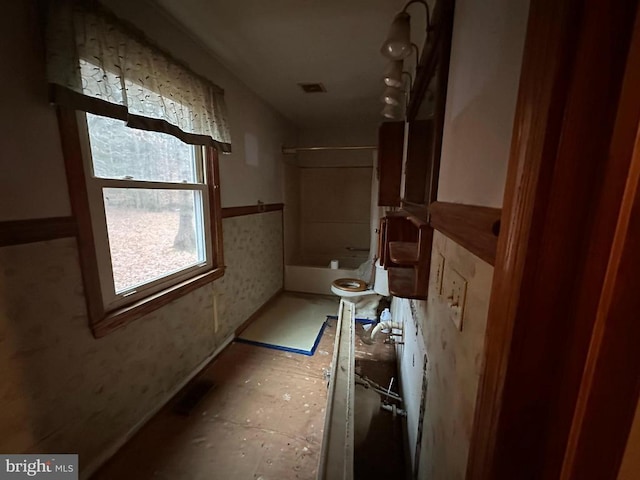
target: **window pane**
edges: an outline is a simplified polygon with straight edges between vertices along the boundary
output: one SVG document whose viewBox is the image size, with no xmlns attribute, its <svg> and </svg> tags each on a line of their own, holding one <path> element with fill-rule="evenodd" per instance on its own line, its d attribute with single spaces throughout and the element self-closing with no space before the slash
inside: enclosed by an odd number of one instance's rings
<svg viewBox="0 0 640 480">
<path fill-rule="evenodd" d="M 185 182 L 194 183 L 199 181 L 194 147 L 185 143 L 170 135 L 130 128 L 122 121 L 87 113 L 87 120 L 94 173 L 95 177 L 116 179 L 129 178 L 137 180 L 168 182 Z"/>
<path fill-rule="evenodd" d="M 104 188 L 103 192 L 112 265 L 116 293 L 121 293 L 139 285 L 144 284 L 205 261 L 204 235 L 201 192 L 189 190 Z"/>
</svg>

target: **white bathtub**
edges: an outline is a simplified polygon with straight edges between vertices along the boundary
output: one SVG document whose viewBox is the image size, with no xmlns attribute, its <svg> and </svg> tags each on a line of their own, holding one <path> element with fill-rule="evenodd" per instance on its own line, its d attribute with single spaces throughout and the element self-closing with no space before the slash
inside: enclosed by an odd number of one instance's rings
<svg viewBox="0 0 640 480">
<path fill-rule="evenodd" d="M 285 270 L 284 289 L 288 291 L 332 295 L 330 287 L 333 281 L 339 278 L 356 278 L 359 272 L 355 269 L 331 269 L 326 267 L 285 265 Z"/>
</svg>

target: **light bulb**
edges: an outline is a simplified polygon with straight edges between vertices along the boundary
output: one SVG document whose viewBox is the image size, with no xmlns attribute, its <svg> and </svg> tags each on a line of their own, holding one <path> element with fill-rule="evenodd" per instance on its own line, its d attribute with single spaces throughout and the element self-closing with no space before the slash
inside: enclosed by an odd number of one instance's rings
<svg viewBox="0 0 640 480">
<path fill-rule="evenodd" d="M 388 63 L 388 64 L 384 72 L 384 83 L 388 86 L 397 88 L 401 88 L 403 85 L 402 77 L 403 65 L 403 60 L 396 60 Z"/>
<path fill-rule="evenodd" d="M 400 120 L 402 117 L 402 110 L 400 106 L 396 106 L 388 104 L 386 104 L 381 112 L 384 117 L 388 119 L 396 120 Z"/>
<path fill-rule="evenodd" d="M 406 58 L 411 54 L 410 23 L 410 15 L 404 11 L 396 15 L 391 25 L 386 39 L 381 48 L 381 53 L 388 58 L 395 60 L 400 60 Z"/>
<path fill-rule="evenodd" d="M 401 105 L 403 102 L 404 92 L 397 88 L 388 86 L 385 89 L 382 96 L 382 101 L 386 104 L 396 106 Z"/>
</svg>

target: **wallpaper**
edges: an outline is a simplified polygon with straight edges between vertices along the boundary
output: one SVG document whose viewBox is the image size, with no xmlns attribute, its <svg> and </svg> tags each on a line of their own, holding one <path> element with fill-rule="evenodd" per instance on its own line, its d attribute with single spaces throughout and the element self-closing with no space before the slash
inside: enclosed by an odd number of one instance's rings
<svg viewBox="0 0 640 480">
<path fill-rule="evenodd" d="M 474 416 L 476 396 L 484 355 L 484 339 L 493 272 L 493 267 L 439 233 L 435 231 L 428 301 L 399 300 L 400 305 L 394 309 L 403 319 L 405 327 L 405 348 L 402 352 L 401 366 L 404 395 L 408 401 L 408 418 L 411 455 L 414 456 L 419 416 L 419 406 L 422 384 L 423 355 L 427 354 L 427 389 L 422 441 L 420 452 L 420 477 L 432 480 L 463 480 L 465 476 Z M 450 318 L 450 311 L 444 293 L 439 295 L 435 283 L 436 262 L 439 253 L 445 257 L 445 268 L 452 268 L 467 280 L 467 292 L 461 332 Z"/>
<path fill-rule="evenodd" d="M 224 251 L 225 263 L 228 267 L 223 278 L 216 283 L 219 316 L 222 320 L 219 333 L 224 337 L 245 321 L 261 306 L 283 287 L 283 244 L 282 211 L 266 213 L 223 219 Z"/>
<path fill-rule="evenodd" d="M 66 239 L 0 248 L 0 255 L 0 402 L 4 407 L 0 412 L 0 452 L 71 452 L 79 454 L 81 470 L 85 469 L 155 408 L 231 333 L 282 286 L 282 232 L 281 211 L 223 220 L 225 261 L 228 268 L 224 278 L 190 293 L 156 311 L 101 339 L 94 339 L 88 326 L 76 240 Z"/>
</svg>

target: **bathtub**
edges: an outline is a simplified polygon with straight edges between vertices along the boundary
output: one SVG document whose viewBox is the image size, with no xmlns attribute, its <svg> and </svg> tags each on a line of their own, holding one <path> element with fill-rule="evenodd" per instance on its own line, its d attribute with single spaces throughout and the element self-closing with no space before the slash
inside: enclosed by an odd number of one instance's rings
<svg viewBox="0 0 640 480">
<path fill-rule="evenodd" d="M 292 265 L 285 265 L 284 289 L 287 291 L 332 295 L 330 287 L 333 281 L 339 278 L 358 278 L 358 270 L 345 268 L 331 269 L 327 267 Z"/>
</svg>

